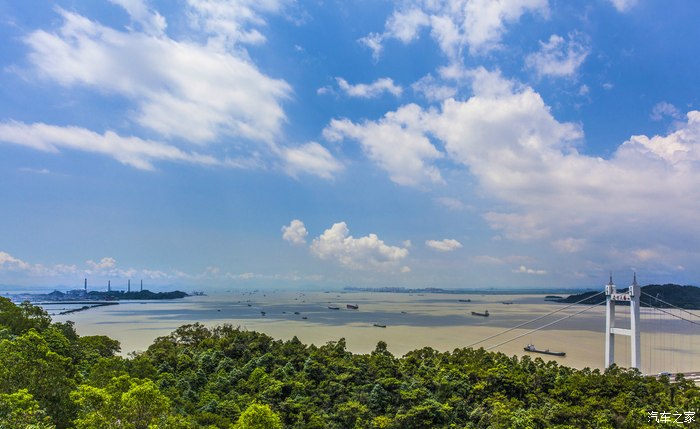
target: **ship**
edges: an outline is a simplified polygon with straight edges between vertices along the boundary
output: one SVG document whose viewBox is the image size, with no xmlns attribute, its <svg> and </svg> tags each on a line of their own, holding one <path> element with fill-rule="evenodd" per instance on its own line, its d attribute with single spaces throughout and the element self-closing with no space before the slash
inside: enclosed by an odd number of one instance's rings
<svg viewBox="0 0 700 429">
<path fill-rule="evenodd" d="M 489 313 L 487 309 L 486 311 L 482 313 L 474 311 L 471 312 L 472 315 L 477 316 L 485 317 L 489 317 Z"/>
<path fill-rule="evenodd" d="M 472 302 L 471 301 L 471 299 L 459 299 L 459 302 L 468 303 Z"/>
<path fill-rule="evenodd" d="M 328 306 L 328 309 L 335 310 L 339 310 L 340 308 L 336 306 Z"/>
<path fill-rule="evenodd" d="M 359 309 L 359 306 L 355 304 L 347 304 L 346 307 L 348 309 L 356 310 Z"/>
<path fill-rule="evenodd" d="M 565 356 L 566 354 L 565 352 L 561 352 L 551 351 L 548 349 L 543 350 L 539 350 L 532 344 L 528 344 L 525 348 L 524 346 L 524 351 L 529 352 L 538 353 L 556 356 Z"/>
<path fill-rule="evenodd" d="M 386 328 L 386 325 L 384 324 L 376 323 L 375 322 L 373 326 L 382 328 Z"/>
</svg>

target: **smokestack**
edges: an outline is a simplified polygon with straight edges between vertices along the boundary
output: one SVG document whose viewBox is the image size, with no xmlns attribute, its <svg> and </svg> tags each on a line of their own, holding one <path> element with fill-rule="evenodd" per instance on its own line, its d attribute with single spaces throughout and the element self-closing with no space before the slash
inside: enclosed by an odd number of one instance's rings
<svg viewBox="0 0 700 429">
<path fill-rule="evenodd" d="M 111 280 L 108 280 L 108 292 L 111 292 Z"/>
<path fill-rule="evenodd" d="M 143 292 L 143 280 L 141 280 L 140 287 L 140 291 Z"/>
<path fill-rule="evenodd" d="M 85 278 L 84 281 L 84 289 L 87 294 L 87 278 Z"/>
<path fill-rule="evenodd" d="M 130 292 L 130 278 L 128 281 L 128 292 Z"/>
</svg>

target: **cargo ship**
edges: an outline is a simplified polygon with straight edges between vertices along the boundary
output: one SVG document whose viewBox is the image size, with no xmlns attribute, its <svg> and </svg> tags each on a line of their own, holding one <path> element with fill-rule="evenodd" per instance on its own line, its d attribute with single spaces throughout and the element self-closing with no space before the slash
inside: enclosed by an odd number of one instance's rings
<svg viewBox="0 0 700 429">
<path fill-rule="evenodd" d="M 565 352 L 561 352 L 551 351 L 548 349 L 543 350 L 539 350 L 532 344 L 528 344 L 525 348 L 524 346 L 524 351 L 544 354 L 556 356 L 565 356 L 566 354 Z"/>
</svg>

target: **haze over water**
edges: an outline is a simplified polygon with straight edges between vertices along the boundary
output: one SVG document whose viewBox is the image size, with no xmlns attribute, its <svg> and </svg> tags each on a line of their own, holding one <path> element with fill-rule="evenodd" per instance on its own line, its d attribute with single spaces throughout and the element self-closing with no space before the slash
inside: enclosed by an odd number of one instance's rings
<svg viewBox="0 0 700 429">
<path fill-rule="evenodd" d="M 276 339 L 288 340 L 296 335 L 303 343 L 321 345 L 345 337 L 348 350 L 357 353 L 370 353 L 379 341 L 385 341 L 393 354 L 400 356 L 412 350 L 428 346 L 441 351 L 449 351 L 471 345 L 518 356 L 524 355 L 523 347 L 531 342 L 539 349 L 567 352 L 565 357 L 529 354 L 576 368 L 604 368 L 604 306 L 600 306 L 535 332 L 530 331 L 583 310 L 588 306 L 576 305 L 538 321 L 485 341 L 480 341 L 559 309 L 566 305 L 544 301 L 544 295 L 420 294 L 365 292 L 272 291 L 248 292 L 236 291 L 208 296 L 201 296 L 169 301 L 123 301 L 116 305 L 97 308 L 62 316 L 53 316 L 55 321 L 73 320 L 79 335 L 107 335 L 120 341 L 123 354 L 146 349 L 156 337 L 167 335 L 181 325 L 199 322 L 207 326 L 214 326 L 226 323 L 245 329 L 266 333 Z M 697 334 L 697 325 L 671 318 L 647 308 L 642 308 L 642 373 L 685 372 L 700 369 L 700 338 Z M 617 336 L 616 363 L 621 366 L 629 366 L 629 338 Z M 627 306 L 617 309 L 616 327 L 628 327 Z M 489 310 L 490 317 L 473 316 L 472 311 L 481 312 Z M 358 304 L 359 310 L 346 309 L 346 304 Z M 386 325 L 386 328 L 376 327 L 374 323 Z M 48 309 L 64 306 L 60 304 Z"/>
</svg>

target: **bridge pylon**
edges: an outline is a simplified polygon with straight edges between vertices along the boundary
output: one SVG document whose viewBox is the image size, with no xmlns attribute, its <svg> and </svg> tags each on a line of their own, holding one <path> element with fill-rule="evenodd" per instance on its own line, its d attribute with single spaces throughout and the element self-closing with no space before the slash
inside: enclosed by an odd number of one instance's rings
<svg viewBox="0 0 700 429">
<path fill-rule="evenodd" d="M 605 355 L 605 367 L 608 368 L 614 363 L 614 355 L 615 335 L 622 335 L 630 337 L 631 345 L 631 367 L 641 369 L 640 324 L 640 301 L 641 289 L 636 280 L 636 274 L 635 272 L 632 284 L 626 293 L 618 293 L 616 287 L 613 283 L 611 273 L 609 283 L 605 286 L 606 304 L 606 332 Z M 615 327 L 615 302 L 630 302 L 630 329 Z"/>
</svg>

